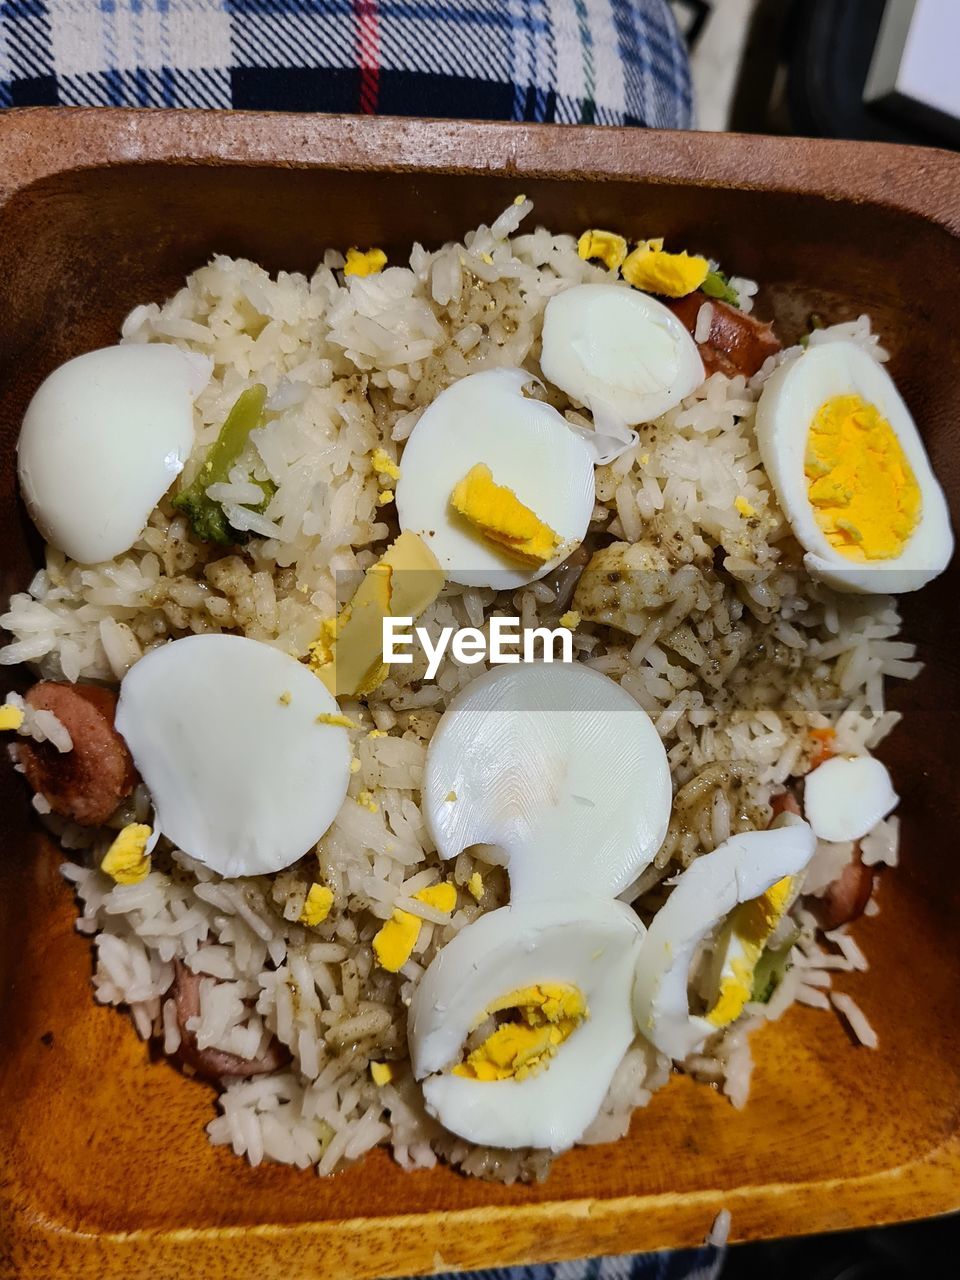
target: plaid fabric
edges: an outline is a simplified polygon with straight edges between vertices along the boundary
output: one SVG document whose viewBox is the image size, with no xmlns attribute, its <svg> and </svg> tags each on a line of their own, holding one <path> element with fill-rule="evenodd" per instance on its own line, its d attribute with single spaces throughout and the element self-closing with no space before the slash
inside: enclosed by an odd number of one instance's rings
<svg viewBox="0 0 960 1280">
<path fill-rule="evenodd" d="M 697 1250 L 686 1250 L 670 1253 L 597 1257 L 561 1263 L 438 1275 L 432 1280 L 716 1280 L 720 1277 L 726 1250 L 707 1247 Z"/>
<path fill-rule="evenodd" d="M 691 126 L 691 100 L 688 61 L 667 0 L 0 0 L 0 106 L 53 105 L 121 105 L 151 107 L 236 107 L 679 127 Z"/>
</svg>

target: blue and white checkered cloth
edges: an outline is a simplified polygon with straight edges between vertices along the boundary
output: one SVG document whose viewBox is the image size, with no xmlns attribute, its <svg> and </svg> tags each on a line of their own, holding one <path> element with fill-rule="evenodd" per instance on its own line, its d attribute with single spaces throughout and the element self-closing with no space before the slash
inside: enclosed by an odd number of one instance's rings
<svg viewBox="0 0 960 1280">
<path fill-rule="evenodd" d="M 234 108 L 399 114 L 686 128 L 692 123 L 689 64 L 667 0 L 0 0 L 0 107 L 45 105 Z M 708 1248 L 680 1253 L 585 1259 L 574 1263 L 475 1272 L 476 1280 L 714 1280 L 722 1263 L 722 1251 Z"/>
<path fill-rule="evenodd" d="M 691 101 L 688 60 L 667 0 L 0 0 L 0 106 L 99 105 L 154 107 L 218 107 L 359 112 L 689 128 Z"/>
<path fill-rule="evenodd" d="M 487 1270 L 465 1273 L 446 1273 L 433 1280 L 719 1280 L 726 1249 L 706 1248 L 666 1253 L 596 1257 L 560 1263 Z"/>
</svg>

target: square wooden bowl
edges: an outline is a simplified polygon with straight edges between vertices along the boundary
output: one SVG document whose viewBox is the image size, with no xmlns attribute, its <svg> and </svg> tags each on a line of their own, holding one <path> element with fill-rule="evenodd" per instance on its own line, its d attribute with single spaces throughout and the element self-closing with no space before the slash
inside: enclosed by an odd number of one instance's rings
<svg viewBox="0 0 960 1280">
<path fill-rule="evenodd" d="M 960 566 L 905 602 L 908 637 L 919 641 L 925 673 L 895 696 L 908 717 L 888 745 L 905 821 L 903 867 L 883 878 L 880 915 L 856 926 L 873 967 L 847 984 L 881 1034 L 878 1053 L 854 1047 L 837 1019 L 800 1006 L 754 1038 L 756 1068 L 750 1105 L 739 1114 L 719 1095 L 680 1076 L 635 1118 L 627 1140 L 564 1155 L 544 1185 L 503 1187 L 464 1178 L 443 1167 L 405 1175 L 382 1150 L 331 1180 L 272 1164 L 254 1168 L 207 1143 L 202 1127 L 214 1113 L 212 1091 L 177 1074 L 137 1039 L 128 1020 L 92 1001 L 90 944 L 75 933 L 73 897 L 58 875 L 58 852 L 38 834 L 20 780 L 3 768 L 0 886 L 0 1276 L 45 1277 L 366 1277 L 689 1245 L 700 1242 L 720 1208 L 731 1210 L 734 1240 L 844 1228 L 940 1213 L 960 1206 L 960 861 L 957 856 L 960 786 L 953 756 L 960 742 Z M 790 338 L 813 310 L 836 322 L 869 311 L 893 357 L 892 369 L 918 421 L 956 514 L 960 500 L 960 158 L 935 151 L 828 142 L 618 130 L 224 113 L 36 110 L 0 118 L 0 365 L 0 546 L 4 597 L 26 585 L 41 548 L 16 495 L 14 451 L 21 414 L 38 381 L 66 357 L 116 340 L 119 322 L 134 303 L 166 296 L 215 251 L 248 256 L 271 268 L 312 269 L 326 245 L 380 244 L 399 259 L 415 238 L 434 246 L 492 217 L 521 191 L 535 199 L 533 220 L 570 233 L 598 224 L 697 248 L 765 284 L 759 307 Z"/>
</svg>

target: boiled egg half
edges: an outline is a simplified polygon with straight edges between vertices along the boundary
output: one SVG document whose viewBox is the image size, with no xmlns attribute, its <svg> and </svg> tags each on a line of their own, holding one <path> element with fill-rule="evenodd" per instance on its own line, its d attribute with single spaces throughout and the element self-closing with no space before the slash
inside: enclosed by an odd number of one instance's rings
<svg viewBox="0 0 960 1280">
<path fill-rule="evenodd" d="M 539 897 L 582 894 L 613 897 L 624 890 L 654 856 L 666 833 L 673 798 L 666 752 L 649 716 L 617 682 L 581 664 L 531 663 L 515 666 L 499 665 L 472 681 L 448 706 L 428 747 L 421 800 L 428 828 L 442 857 L 453 858 L 468 845 L 491 842 L 506 851 L 512 903 Z"/>
<path fill-rule="evenodd" d="M 675 887 L 653 920 L 639 951 L 634 992 L 634 1007 L 638 1029 L 653 1045 L 677 1061 L 700 1049 L 709 1037 L 738 1017 L 750 995 L 754 967 L 766 943 L 795 896 L 799 886 L 789 882 L 804 869 L 815 851 L 816 839 L 809 825 L 791 814 L 783 814 L 774 828 L 735 835 L 711 852 L 696 859 L 679 877 Z M 718 988 L 714 1003 L 703 1015 L 691 1013 L 688 989 L 694 956 L 709 934 L 721 926 L 740 904 L 749 904 L 750 910 L 732 918 L 719 958 Z"/>
<path fill-rule="evenodd" d="M 466 376 L 442 392 L 423 413 L 406 443 L 395 493 L 400 528 L 417 534 L 436 557 L 448 578 L 463 585 L 510 590 L 540 578 L 569 554 L 584 538 L 593 509 L 595 493 L 593 461 L 587 446 L 553 407 L 524 393 L 536 380 L 522 369 L 497 369 Z"/>
<path fill-rule="evenodd" d="M 115 721 L 151 794 L 159 829 L 184 852 L 226 878 L 274 873 L 306 854 L 330 826 L 346 796 L 352 753 L 336 700 L 306 666 L 274 647 L 236 635 L 211 634 L 183 638 L 156 648 L 139 660 L 123 678 Z"/>
<path fill-rule="evenodd" d="M 943 571 L 951 558 L 954 543 L 944 494 L 932 470 L 915 423 L 889 374 L 863 349 L 848 341 L 814 345 L 775 372 L 764 386 L 757 409 L 756 428 L 760 454 L 792 531 L 806 552 L 804 562 L 811 574 L 843 590 L 892 593 L 916 590 Z"/>
<path fill-rule="evenodd" d="M 836 756 L 820 765 L 806 776 L 804 786 L 804 814 L 818 838 L 834 842 L 859 840 L 898 805 L 899 798 L 894 790 L 889 772 L 881 761 L 867 755 L 852 757 Z"/>
<path fill-rule="evenodd" d="M 421 1080 L 426 1109 L 448 1129 L 469 1141 L 506 1148 L 533 1147 L 562 1151 L 575 1143 L 598 1113 L 615 1071 L 635 1035 L 630 996 L 634 965 L 644 928 L 632 911 L 619 902 L 577 898 L 511 905 L 480 917 L 455 936 L 436 956 L 416 988 L 409 1011 L 408 1037 L 414 1077 Z"/>
<path fill-rule="evenodd" d="M 36 391 L 25 413 L 18 444 L 18 470 L 22 493 L 33 520 L 45 538 L 71 558 L 85 564 L 109 560 L 126 552 L 140 536 L 154 507 L 180 473 L 194 445 L 193 401 L 211 377 L 212 360 L 167 344 L 130 344 L 99 349 L 74 358 L 52 372 Z"/>
<path fill-rule="evenodd" d="M 600 432 L 653 421 L 695 390 L 704 381 L 705 371 L 694 340 L 677 318 L 665 305 L 637 290 L 616 284 L 579 284 L 556 295 L 548 302 L 544 317 L 541 366 L 545 377 L 590 411 Z"/>
</svg>

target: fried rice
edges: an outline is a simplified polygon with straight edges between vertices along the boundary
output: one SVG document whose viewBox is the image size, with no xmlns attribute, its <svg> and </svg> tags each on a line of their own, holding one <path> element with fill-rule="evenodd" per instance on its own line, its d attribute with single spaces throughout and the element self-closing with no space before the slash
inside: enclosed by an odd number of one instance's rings
<svg viewBox="0 0 960 1280">
<path fill-rule="evenodd" d="M 184 478 L 189 481 L 241 391 L 259 382 L 267 388 L 271 427 L 257 433 L 215 495 L 234 527 L 252 535 L 241 549 L 201 543 L 165 497 L 131 551 L 111 562 L 81 567 L 48 546 L 45 565 L 0 621 L 12 635 L 0 663 L 29 663 L 43 678 L 117 682 L 146 651 L 189 633 L 234 631 L 302 657 L 338 604 L 338 583 L 370 567 L 397 532 L 391 507 L 380 506 L 374 449 L 398 456 L 425 406 L 453 381 L 484 369 L 521 366 L 537 376 L 542 316 L 548 298 L 574 284 L 608 279 L 605 270 L 579 258 L 574 236 L 520 228 L 533 206 L 523 199 L 458 242 L 433 251 L 414 244 L 407 264 L 344 279 L 342 254 L 330 249 L 314 274 L 268 273 L 250 261 L 218 256 L 192 274 L 174 298 L 137 307 L 122 324 L 126 343 L 167 342 L 213 357 L 215 374 L 197 401 L 198 439 Z M 278 875 L 225 880 L 162 840 L 141 884 L 114 884 L 98 867 L 116 829 L 150 812 L 142 785 L 103 830 L 82 828 L 35 806 L 71 858 L 62 869 L 80 901 L 79 929 L 93 939 L 95 999 L 129 1009 L 138 1034 L 176 1056 L 182 1045 L 173 987 L 177 964 L 199 977 L 198 1045 L 253 1059 L 275 1036 L 289 1053 L 289 1064 L 257 1078 L 227 1082 L 206 1132 L 254 1164 L 267 1159 L 330 1172 L 381 1143 L 408 1169 L 445 1160 L 466 1172 L 507 1181 L 545 1176 L 549 1153 L 478 1148 L 452 1135 L 427 1114 L 407 1062 L 405 1014 L 419 978 L 439 949 L 474 918 L 508 901 L 501 851 L 476 845 L 456 857 L 451 878 L 460 887 L 482 872 L 483 895 L 446 916 L 413 896 L 442 871 L 418 805 L 426 747 L 445 707 L 485 666 L 460 664 L 449 651 L 430 683 L 419 652 L 364 701 L 341 699 L 357 761 L 347 801 L 314 852 Z M 645 625 L 632 634 L 584 620 L 573 634 L 575 658 L 618 681 L 650 716 L 667 750 L 675 791 L 674 818 L 656 859 L 623 895 L 649 921 L 677 871 L 737 832 L 768 826 L 771 799 L 809 768 L 818 746 L 810 731 L 833 728 L 837 751 L 873 750 L 898 722 L 885 703 L 885 678 L 909 678 L 919 670 L 892 598 L 838 594 L 810 579 L 760 460 L 752 423 L 760 390 L 774 369 L 802 352 L 796 346 L 770 358 L 753 378 L 712 375 L 679 406 L 640 430 L 637 445 L 598 470 L 589 545 L 623 542 L 659 549 L 665 568 L 657 599 L 636 605 Z M 831 984 L 867 961 L 844 928 L 824 935 L 806 898 L 793 910 L 799 932 L 789 971 L 767 1004 L 756 1003 L 681 1068 L 721 1088 L 738 1108 L 748 1102 L 752 1031 L 798 1002 L 840 1012 L 864 1044 L 876 1040 L 865 1016 Z M 487 628 L 493 613 L 518 615 L 524 626 L 555 625 L 576 592 L 585 609 L 603 585 L 582 575 L 573 563 L 512 594 L 448 584 L 419 621 L 435 638 L 444 626 Z M 624 1058 L 585 1142 L 614 1141 L 670 1077 L 671 1063 L 640 1037 Z M 397 906 L 424 920 L 414 952 L 397 975 L 375 965 L 371 938 Z M 813 859 L 804 892 L 822 894 L 853 856 L 853 846 L 823 844 Z M 881 362 L 887 355 L 863 318 L 812 332 L 808 342 L 854 341 Z M 897 862 L 897 819 L 889 818 L 863 842 L 868 865 Z M 307 891 L 317 877 L 334 891 L 333 910 L 315 929 L 299 923 Z M 62 740 L 63 728 L 37 711 L 20 732 Z M 552 388 L 541 391 L 573 424 L 590 425 L 577 407 Z M 375 1085 L 368 1067 L 387 1060 L 394 1068 L 390 1083 Z M 267 479 L 276 489 L 262 513 L 249 505 Z M 756 284 L 733 280 L 743 310 L 750 310 Z"/>
</svg>

